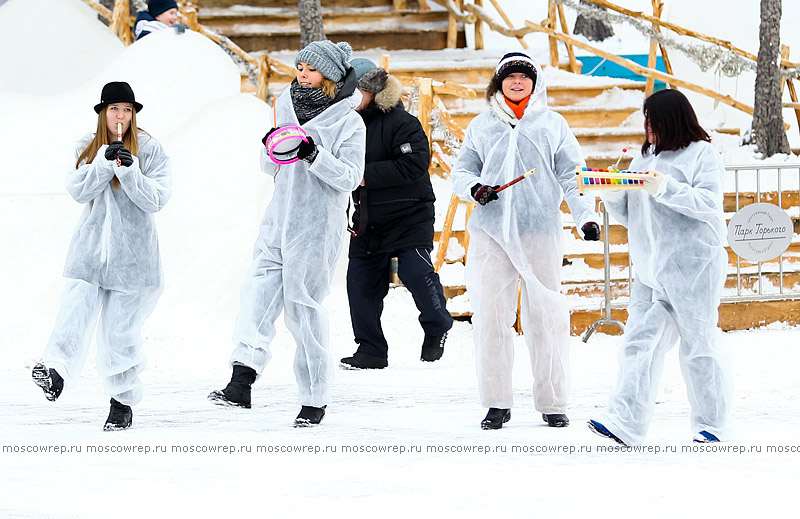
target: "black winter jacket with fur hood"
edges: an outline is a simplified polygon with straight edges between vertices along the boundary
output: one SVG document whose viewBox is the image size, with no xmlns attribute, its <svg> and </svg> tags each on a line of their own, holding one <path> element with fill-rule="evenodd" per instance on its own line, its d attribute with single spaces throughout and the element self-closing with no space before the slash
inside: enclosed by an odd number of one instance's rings
<svg viewBox="0 0 800 519">
<path fill-rule="evenodd" d="M 355 209 L 352 226 L 360 233 L 350 241 L 349 257 L 367 257 L 373 254 L 386 253 L 418 247 L 431 249 L 433 240 L 434 204 L 435 199 L 428 171 L 430 157 L 428 140 L 417 118 L 406 112 L 401 101 L 402 85 L 396 77 L 389 75 L 385 88 L 377 94 L 373 103 L 360 112 L 367 129 L 366 149 L 365 185 L 358 188 L 353 194 Z M 361 222 L 364 208 L 366 213 L 365 221 Z"/>
</svg>

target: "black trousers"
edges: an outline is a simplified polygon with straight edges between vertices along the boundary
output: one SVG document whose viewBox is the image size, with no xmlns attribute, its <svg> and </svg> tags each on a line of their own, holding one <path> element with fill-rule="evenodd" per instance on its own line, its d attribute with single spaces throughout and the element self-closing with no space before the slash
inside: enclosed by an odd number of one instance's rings
<svg viewBox="0 0 800 519">
<path fill-rule="evenodd" d="M 415 248 L 361 258 L 350 258 L 347 273 L 347 286 L 352 326 L 359 352 L 380 357 L 387 357 L 388 347 L 381 325 L 381 317 L 383 310 L 383 301 L 389 290 L 391 262 L 392 257 L 398 257 L 398 275 L 403 284 L 411 293 L 419 313 L 419 322 L 425 334 L 437 336 L 442 335 L 452 327 L 453 319 L 446 308 L 446 302 L 438 275 L 434 271 L 429 250 L 424 248 Z"/>
</svg>

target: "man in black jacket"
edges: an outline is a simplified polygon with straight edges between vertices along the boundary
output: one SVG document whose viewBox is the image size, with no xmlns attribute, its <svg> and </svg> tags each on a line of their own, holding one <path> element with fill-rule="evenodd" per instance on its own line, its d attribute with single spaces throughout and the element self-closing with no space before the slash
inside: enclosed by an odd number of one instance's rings
<svg viewBox="0 0 800 519">
<path fill-rule="evenodd" d="M 447 332 L 452 326 L 453 320 L 446 308 L 444 295 L 438 275 L 434 271 L 430 255 L 434 233 L 434 195 L 428 171 L 430 156 L 428 140 L 418 120 L 406 112 L 401 101 L 402 83 L 367 59 L 357 59 L 350 62 L 359 77 L 358 86 L 364 97 L 358 109 L 367 128 L 366 167 L 361 185 L 353 194 L 355 209 L 351 231 L 347 285 L 352 325 L 358 349 L 353 356 L 341 359 L 341 367 L 348 369 L 381 369 L 388 365 L 388 345 L 381 326 L 383 300 L 388 292 L 392 257 L 398 258 L 398 276 L 411 294 L 420 313 L 419 320 L 425 334 L 420 360 L 432 362 L 441 358 Z"/>
</svg>

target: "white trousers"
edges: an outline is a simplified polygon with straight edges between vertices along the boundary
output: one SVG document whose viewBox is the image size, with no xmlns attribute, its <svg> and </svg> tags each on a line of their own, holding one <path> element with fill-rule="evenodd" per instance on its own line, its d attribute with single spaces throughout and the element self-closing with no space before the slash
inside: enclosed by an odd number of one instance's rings
<svg viewBox="0 0 800 519">
<path fill-rule="evenodd" d="M 296 343 L 294 370 L 299 391 L 298 401 L 302 405 L 320 407 L 330 403 L 330 387 L 334 374 L 334 368 L 328 344 L 329 334 L 327 310 L 321 304 L 330 291 L 331 272 L 317 265 L 298 260 L 282 262 L 279 250 L 258 253 L 247 272 L 241 290 L 241 303 L 233 335 L 235 347 L 230 359 L 230 365 L 242 364 L 255 370 L 259 376 L 271 359 L 270 345 L 275 336 L 275 322 L 283 310 L 284 320 Z"/>
<path fill-rule="evenodd" d="M 483 407 L 511 408 L 513 404 L 512 371 L 514 356 L 514 324 L 517 306 L 518 282 L 521 286 L 521 323 L 532 366 L 535 410 L 547 414 L 565 413 L 567 407 L 569 392 L 569 310 L 565 296 L 560 293 L 561 248 L 558 241 L 547 236 L 521 238 L 516 246 L 521 248 L 517 266 L 502 247 L 485 232 L 472 232 L 465 274 L 467 288 L 473 310 L 473 332 L 475 344 L 480 397 Z"/>
<path fill-rule="evenodd" d="M 86 358 L 94 331 L 97 325 L 97 371 L 102 378 L 105 392 L 123 404 L 134 405 L 142 400 L 143 390 L 139 375 L 145 368 L 146 360 L 141 351 L 142 344 L 141 329 L 145 320 L 152 312 L 163 288 L 155 287 L 135 292 L 126 292 L 107 290 L 78 279 L 67 278 L 55 327 L 45 350 L 42 361 L 48 368 L 53 368 L 63 377 L 66 387 L 73 386 L 78 380 Z"/>
<path fill-rule="evenodd" d="M 619 372 L 616 386 L 611 395 L 608 409 L 600 421 L 613 433 L 630 446 L 643 444 L 652 418 L 666 354 L 680 338 L 679 361 L 691 408 L 690 421 L 693 434 L 705 430 L 724 440 L 728 434 L 728 417 L 732 394 L 732 387 L 728 355 L 719 345 L 720 330 L 717 326 L 718 317 L 719 289 L 713 288 L 714 280 L 709 279 L 705 291 L 695 291 L 692 295 L 672 293 L 686 290 L 677 283 L 674 289 L 663 291 L 656 290 L 635 279 L 628 310 L 629 316 L 619 354 Z"/>
</svg>

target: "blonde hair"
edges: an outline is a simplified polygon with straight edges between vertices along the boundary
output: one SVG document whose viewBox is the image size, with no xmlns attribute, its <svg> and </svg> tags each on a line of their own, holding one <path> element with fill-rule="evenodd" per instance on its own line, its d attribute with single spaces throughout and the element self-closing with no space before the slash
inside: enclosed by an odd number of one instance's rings
<svg viewBox="0 0 800 519">
<path fill-rule="evenodd" d="M 95 136 L 87 146 L 80 154 L 76 162 L 76 170 L 83 164 L 87 164 L 93 162 L 100 147 L 109 144 L 107 121 L 107 106 L 104 106 L 98 115 L 98 121 Z M 138 130 L 136 122 L 136 112 L 134 108 L 132 111 L 130 124 L 128 130 L 123 136 L 123 142 L 125 147 L 134 155 L 138 155 Z M 112 188 L 116 189 L 120 186 L 119 181 L 115 176 L 112 181 Z"/>
<path fill-rule="evenodd" d="M 338 88 L 337 83 L 325 77 L 323 77 L 322 82 L 322 91 L 326 96 L 330 98 L 334 98 L 338 92 Z"/>
</svg>

